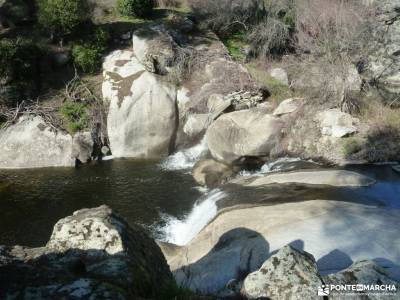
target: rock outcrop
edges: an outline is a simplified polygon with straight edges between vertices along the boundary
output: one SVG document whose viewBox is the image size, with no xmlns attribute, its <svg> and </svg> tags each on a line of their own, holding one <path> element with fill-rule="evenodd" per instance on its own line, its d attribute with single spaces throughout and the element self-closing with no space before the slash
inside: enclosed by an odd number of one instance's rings
<svg viewBox="0 0 400 300">
<path fill-rule="evenodd" d="M 376 25 L 372 34 L 372 40 L 370 44 L 372 50 L 366 70 L 364 74 L 370 81 L 374 81 L 379 83 L 385 88 L 398 92 L 400 91 L 400 8 L 400 1 L 396 0 L 384 0 L 380 1 L 373 1 L 377 11 L 376 18 Z"/>
<path fill-rule="evenodd" d="M 177 122 L 176 89 L 161 76 L 148 72 L 131 51 L 114 51 L 106 58 L 103 67 L 104 71 L 103 96 L 110 104 L 108 118 L 108 133 L 112 153 L 116 157 L 155 158 L 167 156 L 173 150 Z"/>
<path fill-rule="evenodd" d="M 260 299 L 264 298 L 271 299 L 313 299 L 319 287 L 324 284 L 318 273 L 317 264 L 314 258 L 311 254 L 297 250 L 290 246 L 285 246 L 272 256 L 263 264 L 259 270 L 253 273 L 249 274 L 243 282 L 242 293 L 248 299 Z"/>
<path fill-rule="evenodd" d="M 0 129 L 0 168 L 27 168 L 75 166 L 75 159 L 72 154 L 73 143 L 71 135 L 51 128 L 39 117 L 23 117 L 16 124 L 12 125 L 5 129 Z"/>
<path fill-rule="evenodd" d="M 239 111 L 223 115 L 210 125 L 206 133 L 209 149 L 212 155 L 217 160 L 229 164 L 231 164 L 243 157 L 267 157 L 279 146 L 282 130 L 284 123 L 279 119 L 266 113 L 260 109 L 255 109 Z"/>
<path fill-rule="evenodd" d="M 331 109 L 318 113 L 315 119 L 319 124 L 321 131 L 322 135 L 330 136 L 336 138 L 340 138 L 348 136 L 357 132 L 358 131 L 358 127 L 360 123 L 359 119 L 353 117 L 349 114 L 343 112 L 338 109 Z"/>
<path fill-rule="evenodd" d="M 61 220 L 55 225 L 52 235 L 46 247 L 39 248 L 9 247 L 0 246 L 0 298 L 5 299 L 127 299 L 151 298 L 170 285 L 172 281 L 171 273 L 159 248 L 154 241 L 144 233 L 144 229 L 137 226 L 130 226 L 107 207 L 102 206 L 94 209 L 84 209 L 76 212 L 71 216 Z"/>
</svg>

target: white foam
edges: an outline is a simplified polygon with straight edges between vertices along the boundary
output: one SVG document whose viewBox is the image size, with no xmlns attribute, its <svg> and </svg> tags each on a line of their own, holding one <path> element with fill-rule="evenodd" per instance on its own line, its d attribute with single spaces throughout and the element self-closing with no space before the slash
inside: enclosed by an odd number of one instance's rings
<svg viewBox="0 0 400 300">
<path fill-rule="evenodd" d="M 114 159 L 114 156 L 110 155 L 102 157 L 102 159 L 103 161 L 112 160 Z"/>
<path fill-rule="evenodd" d="M 216 203 L 220 200 L 225 197 L 226 194 L 218 189 L 214 189 L 196 202 L 191 212 L 182 220 L 170 216 L 168 217 L 166 226 L 162 229 L 165 241 L 171 243 L 178 245 L 184 245 L 188 243 L 217 215 L 217 207 Z"/>
<path fill-rule="evenodd" d="M 181 170 L 188 169 L 192 168 L 199 159 L 205 156 L 208 151 L 208 147 L 207 142 L 205 136 L 200 143 L 190 148 L 177 152 L 169 157 L 161 163 L 161 167 L 166 170 Z"/>
</svg>

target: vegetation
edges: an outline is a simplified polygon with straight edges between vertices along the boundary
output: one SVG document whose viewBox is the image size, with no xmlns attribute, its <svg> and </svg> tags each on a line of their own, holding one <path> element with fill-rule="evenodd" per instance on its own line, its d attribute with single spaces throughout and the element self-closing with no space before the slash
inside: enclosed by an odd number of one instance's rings
<svg viewBox="0 0 400 300">
<path fill-rule="evenodd" d="M 74 32 L 80 24 L 88 19 L 89 13 L 89 7 L 86 0 L 38 0 L 38 21 L 43 27 L 51 33 L 52 37 L 57 37 L 62 38 Z"/>
<path fill-rule="evenodd" d="M 76 102 L 69 102 L 64 103 L 60 110 L 62 116 L 66 119 L 67 123 L 67 127 L 70 133 L 74 133 L 82 130 L 86 128 L 89 124 L 89 117 L 87 109 L 85 104 Z"/>
<path fill-rule="evenodd" d="M 125 16 L 140 17 L 146 17 L 150 15 L 154 6 L 155 5 L 154 0 L 118 0 L 118 11 L 121 15 Z"/>
<path fill-rule="evenodd" d="M 41 49 L 36 44 L 29 40 L 20 38 L 14 39 L 1 39 L 0 42 L 0 104 L 3 104 L 7 106 L 14 106 L 17 101 L 22 100 L 21 98 L 34 96 L 36 91 L 37 77 L 39 70 L 39 64 L 41 53 Z"/>
</svg>

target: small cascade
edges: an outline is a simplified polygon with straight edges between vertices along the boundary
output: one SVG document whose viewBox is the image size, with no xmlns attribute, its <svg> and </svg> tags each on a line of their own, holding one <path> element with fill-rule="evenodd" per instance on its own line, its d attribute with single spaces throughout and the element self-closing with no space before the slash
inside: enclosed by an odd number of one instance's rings
<svg viewBox="0 0 400 300">
<path fill-rule="evenodd" d="M 196 202 L 191 212 L 182 220 L 169 216 L 167 218 L 167 223 L 164 228 L 162 228 L 164 239 L 167 242 L 179 245 L 184 245 L 188 243 L 217 215 L 217 202 L 225 197 L 225 193 L 218 189 L 214 189 Z"/>
<path fill-rule="evenodd" d="M 197 161 L 206 155 L 208 151 L 208 147 L 206 137 L 203 138 L 200 143 L 190 148 L 182 150 L 170 156 L 165 160 L 161 163 L 161 167 L 165 170 L 180 170 L 189 169 L 193 167 Z"/>
</svg>

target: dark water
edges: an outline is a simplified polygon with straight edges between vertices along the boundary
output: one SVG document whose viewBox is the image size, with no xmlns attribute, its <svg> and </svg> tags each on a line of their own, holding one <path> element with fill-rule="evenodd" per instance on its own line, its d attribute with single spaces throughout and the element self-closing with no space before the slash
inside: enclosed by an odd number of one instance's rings
<svg viewBox="0 0 400 300">
<path fill-rule="evenodd" d="M 68 168 L 55 168 L 24 170 L 0 170 L 0 244 L 13 245 L 40 246 L 47 242 L 54 224 L 60 219 L 79 209 L 107 204 L 131 223 L 137 222 L 146 225 L 163 226 L 162 214 L 182 218 L 191 211 L 196 200 L 202 196 L 188 171 L 163 171 L 156 162 L 147 162 L 131 160 L 115 160 L 87 166 L 78 169 Z M 229 186 L 223 187 L 228 196 L 218 202 L 218 208 L 226 208 L 237 205 L 272 205 L 278 203 L 319 199 L 347 201 L 396 208 L 400 208 L 400 175 L 394 172 L 390 166 L 356 166 L 346 168 L 375 178 L 378 183 L 370 187 L 356 188 L 335 188 L 324 186 L 311 186 L 290 184 L 284 185 L 272 185 L 262 189 L 247 189 Z M 153 227 L 152 233 L 156 234 Z"/>
<path fill-rule="evenodd" d="M 12 245 L 17 244 L 32 246 L 40 246 L 47 242 L 54 224 L 61 218 L 69 215 L 75 210 L 107 204 L 120 214 L 129 222 L 136 222 L 147 225 L 160 221 L 160 212 L 179 217 L 191 210 L 193 204 L 200 194 L 194 187 L 196 186 L 190 174 L 180 171 L 162 171 L 155 162 L 147 162 L 131 160 L 114 160 L 95 165 L 86 166 L 79 169 L 67 168 L 55 168 L 20 170 L 0 170 L 0 244 Z"/>
</svg>

